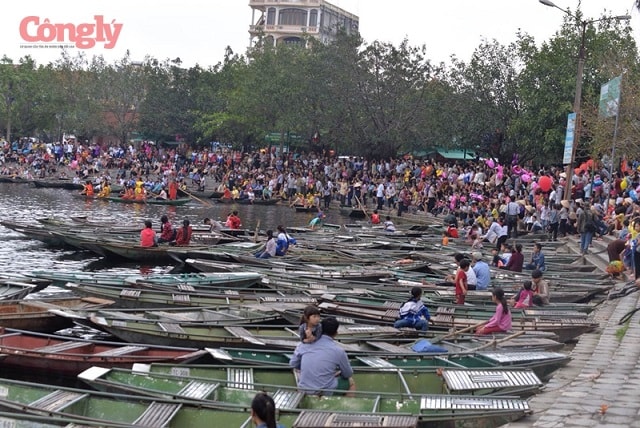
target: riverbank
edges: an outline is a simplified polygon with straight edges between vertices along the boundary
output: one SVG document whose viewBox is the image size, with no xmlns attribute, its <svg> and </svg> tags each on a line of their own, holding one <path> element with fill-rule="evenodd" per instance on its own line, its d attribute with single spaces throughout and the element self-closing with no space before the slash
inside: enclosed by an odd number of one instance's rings
<svg viewBox="0 0 640 428">
<path fill-rule="evenodd" d="M 561 427 L 640 427 L 640 402 L 637 391 L 640 384 L 640 312 L 632 316 L 628 324 L 619 325 L 621 319 L 640 304 L 640 292 L 634 292 L 624 297 L 603 301 L 595 311 L 595 319 L 600 325 L 599 329 L 582 335 L 570 354 L 572 359 L 570 363 L 556 372 L 539 394 L 529 400 L 533 414 L 524 419 L 504 426 L 510 428 L 538 427 L 542 428 Z M 579 250 L 579 240 L 569 237 L 568 244 L 573 251 Z"/>
</svg>

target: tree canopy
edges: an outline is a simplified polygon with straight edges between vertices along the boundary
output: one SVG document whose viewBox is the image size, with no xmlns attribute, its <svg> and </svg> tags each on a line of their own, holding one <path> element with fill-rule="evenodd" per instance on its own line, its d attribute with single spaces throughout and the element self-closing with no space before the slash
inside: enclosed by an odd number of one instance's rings
<svg viewBox="0 0 640 428">
<path fill-rule="evenodd" d="M 356 35 L 339 34 L 335 42 L 324 45 L 311 37 L 300 44 L 273 46 L 260 43 L 241 56 L 228 50 L 223 62 L 206 70 L 198 66 L 184 69 L 179 59 L 162 61 L 149 57 L 139 64 L 130 60 L 129 54 L 109 65 L 102 57 L 69 56 L 65 51 L 57 62 L 41 66 L 28 56 L 15 61 L 5 56 L 0 61 L 0 128 L 6 137 L 33 136 L 57 142 L 65 132 L 110 143 L 127 142 L 135 136 L 159 141 L 182 141 L 197 145 L 217 141 L 247 150 L 277 146 L 303 151 L 335 151 L 341 154 L 385 158 L 437 148 L 464 149 L 507 162 L 517 153 L 521 160 L 559 164 L 562 160 L 567 118 L 573 107 L 581 32 L 575 18 L 567 16 L 561 28 L 548 40 L 540 44 L 527 34 L 518 32 L 507 46 L 493 40 L 482 40 L 469 60 L 452 57 L 449 64 L 433 64 L 428 58 L 428 45 L 412 46 L 406 39 L 397 46 L 377 41 L 367 43 Z M 628 23 L 607 19 L 585 24 L 582 120 L 578 157 L 603 157 L 613 146 L 614 119 L 598 117 L 599 88 L 615 76 L 624 76 L 616 139 L 619 153 L 639 158 L 638 130 L 640 83 L 637 48 Z"/>
</svg>

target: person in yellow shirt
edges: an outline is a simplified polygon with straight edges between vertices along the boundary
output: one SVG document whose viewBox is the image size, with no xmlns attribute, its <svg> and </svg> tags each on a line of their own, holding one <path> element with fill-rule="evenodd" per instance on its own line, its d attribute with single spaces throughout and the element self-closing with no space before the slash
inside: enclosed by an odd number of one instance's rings
<svg viewBox="0 0 640 428">
<path fill-rule="evenodd" d="M 97 197 L 101 198 L 105 198 L 109 196 L 110 196 L 111 190 L 111 188 L 108 182 L 106 181 L 104 181 L 101 189 L 97 196 Z"/>
</svg>

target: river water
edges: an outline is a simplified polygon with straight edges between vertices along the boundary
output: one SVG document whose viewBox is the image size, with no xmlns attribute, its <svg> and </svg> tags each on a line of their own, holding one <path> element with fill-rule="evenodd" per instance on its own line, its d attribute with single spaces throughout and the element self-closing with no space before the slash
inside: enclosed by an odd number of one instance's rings
<svg viewBox="0 0 640 428">
<path fill-rule="evenodd" d="M 205 217 L 224 221 L 231 210 L 237 210 L 245 228 L 253 230 L 257 227 L 263 230 L 274 229 L 281 223 L 287 227 L 308 225 L 314 214 L 296 212 L 286 204 L 269 206 L 259 205 L 240 205 L 218 204 L 211 200 L 200 202 L 194 200 L 187 205 L 175 207 L 169 206 L 138 204 L 124 204 L 99 200 L 85 200 L 74 196 L 78 191 L 35 188 L 25 184 L 0 183 L 0 219 L 4 220 L 37 224 L 37 219 L 50 217 L 68 220 L 72 217 L 85 216 L 92 220 L 121 225 L 140 224 L 141 228 L 145 219 L 152 219 L 156 231 L 159 227 L 161 215 L 166 214 L 175 226 L 180 225 L 184 219 L 189 219 L 192 224 L 201 224 Z M 51 269 L 57 270 L 114 271 L 129 271 L 136 272 L 143 268 L 146 272 L 158 272 L 166 270 L 169 266 L 141 266 L 133 264 L 123 264 L 115 265 L 106 263 L 98 257 L 90 253 L 63 250 L 49 247 L 39 241 L 29 239 L 21 234 L 0 226 L 0 272 L 17 273 L 33 270 Z M 348 222 L 348 218 L 340 216 L 338 212 L 328 212 L 326 222 L 331 223 L 341 223 Z"/>
</svg>

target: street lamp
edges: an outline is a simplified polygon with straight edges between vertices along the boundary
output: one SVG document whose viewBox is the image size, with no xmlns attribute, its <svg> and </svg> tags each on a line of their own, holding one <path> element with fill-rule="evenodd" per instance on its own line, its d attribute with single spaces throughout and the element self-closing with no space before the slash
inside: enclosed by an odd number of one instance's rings
<svg viewBox="0 0 640 428">
<path fill-rule="evenodd" d="M 575 123 L 570 160 L 567 167 L 566 176 L 566 183 L 563 196 L 564 201 L 571 199 L 571 195 L 575 157 L 581 131 L 582 120 L 581 115 L 581 98 L 585 57 L 585 43 L 586 29 L 589 24 L 601 21 L 612 20 L 627 20 L 631 19 L 631 15 L 623 15 L 590 20 L 583 20 L 578 16 L 558 6 L 549 0 L 539 0 L 543 5 L 559 9 L 567 15 L 575 19 L 581 27 L 581 39 L 578 58 L 578 67 L 576 81 L 575 97 L 574 99 L 573 108 L 575 115 Z"/>
</svg>

